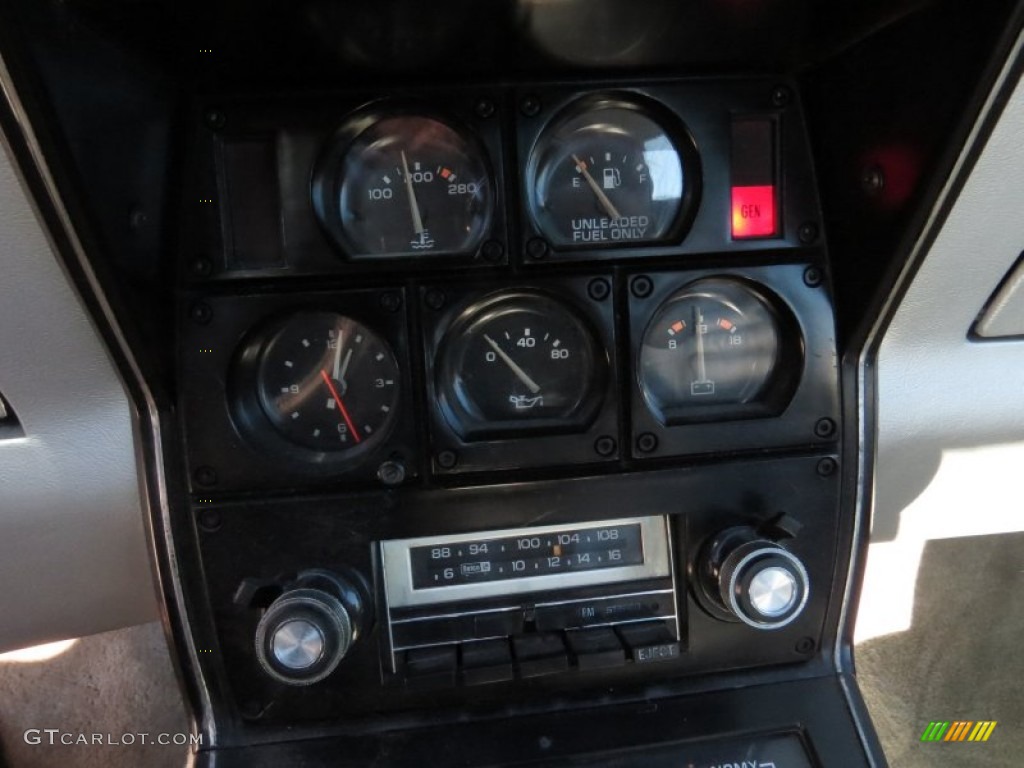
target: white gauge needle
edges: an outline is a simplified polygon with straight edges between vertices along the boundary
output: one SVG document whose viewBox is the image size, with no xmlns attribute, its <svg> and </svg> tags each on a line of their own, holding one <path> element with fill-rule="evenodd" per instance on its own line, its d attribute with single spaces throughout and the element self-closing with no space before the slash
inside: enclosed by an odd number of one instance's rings
<svg viewBox="0 0 1024 768">
<path fill-rule="evenodd" d="M 341 374 L 340 371 L 340 366 L 341 354 L 343 343 L 343 331 L 338 329 L 337 334 L 335 350 L 332 373 L 334 381 L 340 381 Z"/>
<path fill-rule="evenodd" d="M 353 351 L 350 347 L 346 353 L 344 360 L 341 366 L 340 373 L 338 380 L 340 382 L 344 385 L 345 381 L 346 372 L 350 362 L 353 352 Z"/>
<path fill-rule="evenodd" d="M 413 185 L 408 166 L 406 155 L 403 149 L 401 156 L 403 167 L 403 174 L 408 195 L 413 226 L 415 234 L 420 235 L 423 233 L 424 229 L 419 208 L 415 194 Z"/>
<path fill-rule="evenodd" d="M 540 390 L 540 386 L 534 382 L 530 376 L 492 339 L 488 335 L 484 334 L 485 339 L 495 352 L 509 367 L 521 382 L 527 386 L 532 394 L 537 394 Z"/>
<path fill-rule="evenodd" d="M 582 174 L 603 208 L 612 219 L 621 219 L 621 215 L 605 193 L 590 174 L 585 163 L 574 154 L 572 156 L 577 168 Z"/>
<path fill-rule="evenodd" d="M 703 317 L 698 307 L 694 307 L 694 319 L 697 351 L 698 381 L 702 383 L 707 381 L 706 374 L 706 367 L 704 345 L 703 335 L 702 331 Z"/>
</svg>

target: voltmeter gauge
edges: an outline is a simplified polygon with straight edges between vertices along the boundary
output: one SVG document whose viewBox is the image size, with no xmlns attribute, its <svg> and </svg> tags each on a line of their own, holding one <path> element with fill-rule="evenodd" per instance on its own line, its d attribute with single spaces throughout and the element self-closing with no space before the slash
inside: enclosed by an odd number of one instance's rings
<svg viewBox="0 0 1024 768">
<path fill-rule="evenodd" d="M 313 182 L 313 204 L 321 223 L 349 257 L 419 256 L 474 253 L 488 231 L 494 204 L 493 184 L 485 152 L 473 137 L 433 115 L 403 114 L 361 115 L 347 122 L 331 140 L 315 171 Z"/>
<path fill-rule="evenodd" d="M 562 302 L 539 292 L 497 294 L 469 307 L 453 324 L 443 339 L 436 374 L 440 408 L 452 428 L 466 439 L 481 439 L 526 432 L 548 431 L 553 432 L 585 429 L 601 404 L 607 374 L 608 353 L 596 340 L 586 321 Z"/>
<path fill-rule="evenodd" d="M 764 415 L 778 403 L 778 396 L 792 378 L 794 366 L 783 366 L 781 361 L 792 356 L 791 345 L 782 338 L 780 313 L 766 296 L 752 286 L 734 279 L 710 278 L 693 282 L 670 297 L 658 308 L 644 332 L 639 357 L 638 373 L 640 386 L 648 407 L 666 424 L 748 417 Z"/>
<path fill-rule="evenodd" d="M 320 453 L 335 455 L 355 455 L 378 443 L 389 433 L 396 416 L 399 387 L 398 363 L 388 343 L 368 327 L 350 317 L 326 311 L 304 311 L 291 315 L 278 325 L 256 350 L 255 399 L 273 428 L 289 443 Z"/>
<path fill-rule="evenodd" d="M 680 237 L 699 188 L 698 162 L 693 144 L 682 125 L 670 117 L 656 118 L 653 113 L 632 102 L 605 99 L 598 101 L 589 100 L 573 105 L 544 131 L 531 154 L 528 166 L 528 206 L 537 229 L 554 247 L 621 247 L 648 244 Z"/>
</svg>

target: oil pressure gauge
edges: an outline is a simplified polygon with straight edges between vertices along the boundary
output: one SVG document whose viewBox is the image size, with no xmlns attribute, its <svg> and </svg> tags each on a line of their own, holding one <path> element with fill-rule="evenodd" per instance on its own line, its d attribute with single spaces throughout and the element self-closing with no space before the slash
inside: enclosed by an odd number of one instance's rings
<svg viewBox="0 0 1024 768">
<path fill-rule="evenodd" d="M 776 304 L 753 285 L 730 278 L 710 278 L 695 281 L 668 298 L 656 311 L 643 334 L 638 369 L 640 387 L 648 407 L 667 425 L 697 421 L 723 420 L 766 415 L 778 407 L 797 373 L 792 333 L 782 334 L 786 318 Z"/>
<path fill-rule="evenodd" d="M 683 126 L 677 120 L 628 101 L 608 99 L 590 100 L 576 103 L 554 121 L 541 136 L 531 154 L 528 169 L 528 203 L 536 227 L 554 247 L 623 247 L 665 241 L 681 234 L 700 185 L 696 152 Z"/>
<path fill-rule="evenodd" d="M 454 322 L 444 338 L 436 371 L 440 407 L 450 426 L 466 440 L 498 437 L 526 432 L 559 432 L 585 428 L 600 406 L 609 359 L 585 321 L 562 302 L 539 292 L 502 293 L 473 304 Z"/>
</svg>

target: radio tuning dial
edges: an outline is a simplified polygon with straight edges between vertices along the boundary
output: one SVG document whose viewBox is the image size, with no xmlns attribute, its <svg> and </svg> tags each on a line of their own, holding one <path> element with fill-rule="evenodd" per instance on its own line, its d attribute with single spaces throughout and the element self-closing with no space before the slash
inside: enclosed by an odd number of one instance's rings
<svg viewBox="0 0 1024 768">
<path fill-rule="evenodd" d="M 803 563 L 788 550 L 749 527 L 736 527 L 724 531 L 712 539 L 705 548 L 700 567 L 699 580 L 705 603 L 719 618 L 741 622 L 760 630 L 778 629 L 792 623 L 804 610 L 809 594 L 809 578 Z"/>
<path fill-rule="evenodd" d="M 263 670 L 278 683 L 301 686 L 316 683 L 330 675 L 364 632 L 367 619 L 365 587 L 326 571 L 306 571 L 270 605 L 257 625 L 255 642 L 257 657 Z"/>
</svg>

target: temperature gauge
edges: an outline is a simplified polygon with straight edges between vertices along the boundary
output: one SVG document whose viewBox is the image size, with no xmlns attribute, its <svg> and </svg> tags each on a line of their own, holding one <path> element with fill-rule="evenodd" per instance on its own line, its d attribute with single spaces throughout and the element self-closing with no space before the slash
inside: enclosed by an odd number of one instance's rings
<svg viewBox="0 0 1024 768">
<path fill-rule="evenodd" d="M 568 431 L 585 428 L 599 406 L 608 362 L 607 352 L 599 346 L 585 322 L 566 306 L 542 293 L 497 294 L 473 306 L 457 319 L 443 340 L 437 383 L 441 408 L 450 425 L 467 440 L 525 431 Z"/>
<path fill-rule="evenodd" d="M 348 122 L 333 140 L 318 165 L 313 182 L 313 203 L 320 221 L 349 256 L 421 256 L 471 253 L 479 246 L 488 229 L 492 215 L 493 199 L 492 184 L 485 153 L 473 139 L 435 117 L 400 114 L 377 118 L 362 116 Z"/>
<path fill-rule="evenodd" d="M 770 303 L 751 287 L 736 280 L 713 278 L 694 282 L 672 296 L 660 306 L 644 332 L 639 358 L 638 374 L 643 395 L 649 407 L 666 424 L 757 416 L 769 409 L 774 384 L 779 381 L 783 350 L 778 315 Z"/>
</svg>

